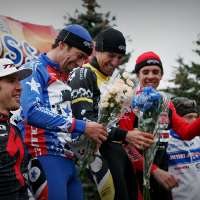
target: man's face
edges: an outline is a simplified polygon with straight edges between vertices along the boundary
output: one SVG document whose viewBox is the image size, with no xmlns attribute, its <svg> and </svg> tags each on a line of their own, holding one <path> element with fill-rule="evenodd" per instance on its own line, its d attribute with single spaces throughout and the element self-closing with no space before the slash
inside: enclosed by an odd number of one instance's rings
<svg viewBox="0 0 200 200">
<path fill-rule="evenodd" d="M 189 113 L 183 116 L 183 117 L 188 123 L 192 123 L 196 118 L 197 120 L 198 114 L 196 113 Z"/>
<path fill-rule="evenodd" d="M 141 87 L 144 87 L 151 86 L 156 89 L 159 85 L 160 81 L 162 78 L 161 70 L 158 66 L 154 65 L 150 65 L 152 66 L 146 66 L 140 69 L 139 73 L 136 75 L 138 76 Z"/>
<path fill-rule="evenodd" d="M 99 65 L 101 71 L 108 76 L 112 76 L 113 73 L 116 68 L 118 68 L 121 63 L 123 55 L 118 53 L 102 52 L 96 52 L 96 55 L 97 61 Z"/>
<path fill-rule="evenodd" d="M 0 80 L 0 111 L 6 114 L 7 114 L 11 111 L 17 110 L 20 106 L 20 99 L 21 89 L 20 82 L 17 75 L 15 73 L 14 75 L 10 75 L 2 78 Z"/>
<path fill-rule="evenodd" d="M 61 71 L 64 72 L 69 72 L 75 68 L 79 66 L 82 66 L 84 62 L 88 57 L 87 54 L 80 50 L 74 47 L 70 47 L 63 43 L 64 46 L 60 49 L 59 63 L 61 68 Z"/>
</svg>

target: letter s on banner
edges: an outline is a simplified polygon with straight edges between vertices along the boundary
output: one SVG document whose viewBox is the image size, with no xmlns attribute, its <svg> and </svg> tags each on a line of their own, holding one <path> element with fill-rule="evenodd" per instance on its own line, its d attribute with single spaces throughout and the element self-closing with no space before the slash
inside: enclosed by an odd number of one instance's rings
<svg viewBox="0 0 200 200">
<path fill-rule="evenodd" d="M 38 52 L 38 50 L 30 45 L 30 44 L 25 41 L 22 42 L 22 46 L 25 56 L 25 62 L 29 61 L 37 56 Z"/>
<path fill-rule="evenodd" d="M 20 42 L 19 42 L 12 36 L 8 34 L 4 34 L 3 36 L 2 34 L 2 42 L 4 47 L 7 51 L 5 52 L 4 57 L 11 59 L 16 64 L 14 65 L 18 66 L 22 65 L 23 61 L 23 51 L 22 53 Z"/>
</svg>

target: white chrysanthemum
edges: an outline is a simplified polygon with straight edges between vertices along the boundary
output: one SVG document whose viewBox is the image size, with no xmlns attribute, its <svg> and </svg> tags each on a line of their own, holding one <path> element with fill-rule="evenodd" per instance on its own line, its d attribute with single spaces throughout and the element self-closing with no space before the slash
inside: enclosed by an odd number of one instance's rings
<svg viewBox="0 0 200 200">
<path fill-rule="evenodd" d="M 109 101 L 110 98 L 112 98 L 111 94 L 109 92 L 106 96 L 107 101 Z"/>
<path fill-rule="evenodd" d="M 106 96 L 104 96 L 101 98 L 101 102 L 108 102 L 109 98 Z"/>
<path fill-rule="evenodd" d="M 125 96 L 130 97 L 134 96 L 133 95 L 133 92 L 132 88 L 128 87 L 126 93 L 125 91 Z"/>
<path fill-rule="evenodd" d="M 110 106 L 111 108 L 114 107 L 114 103 L 110 103 Z"/>
<path fill-rule="evenodd" d="M 112 89 L 111 87 L 110 94 L 111 96 L 116 95 L 118 93 L 118 89 L 114 87 Z"/>
<path fill-rule="evenodd" d="M 117 79 L 114 83 L 114 85 L 116 88 L 121 85 L 125 84 L 125 82 L 121 79 Z"/>
<path fill-rule="evenodd" d="M 118 94 L 115 99 L 116 103 L 122 103 L 120 102 L 121 98 Z"/>
<path fill-rule="evenodd" d="M 128 85 L 133 87 L 134 86 L 133 81 L 132 81 L 129 79 L 127 79 L 126 82 Z"/>
<path fill-rule="evenodd" d="M 128 72 L 123 72 L 122 77 L 126 79 L 128 79 L 130 75 L 129 74 Z"/>
<path fill-rule="evenodd" d="M 109 104 L 108 102 L 105 102 L 101 103 L 101 105 L 102 108 L 106 108 L 110 105 Z"/>
</svg>

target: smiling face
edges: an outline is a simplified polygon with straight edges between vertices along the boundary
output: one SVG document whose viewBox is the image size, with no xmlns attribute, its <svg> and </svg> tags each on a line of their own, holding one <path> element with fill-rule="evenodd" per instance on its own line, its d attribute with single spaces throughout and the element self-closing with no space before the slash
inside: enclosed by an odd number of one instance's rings
<svg viewBox="0 0 200 200">
<path fill-rule="evenodd" d="M 63 72 L 67 72 L 67 73 L 74 69 L 75 67 L 82 66 L 84 62 L 88 57 L 88 55 L 84 52 L 80 50 L 77 48 L 68 46 L 68 45 L 62 42 L 60 42 L 59 47 L 59 51 L 58 62 L 61 68 L 62 73 Z"/>
<path fill-rule="evenodd" d="M 141 87 L 144 87 L 151 86 L 156 89 L 159 85 L 160 81 L 162 78 L 162 73 L 160 67 L 159 67 L 155 65 L 149 65 L 151 66 L 146 66 L 141 68 L 137 75 L 138 76 Z"/>
<path fill-rule="evenodd" d="M 10 112 L 10 111 L 19 109 L 20 105 L 20 101 L 21 87 L 19 79 L 17 75 L 15 74 L 7 76 L 0 78 L 0 112 L 7 114 Z"/>
<path fill-rule="evenodd" d="M 97 61 L 99 65 L 100 70 L 105 74 L 108 76 L 112 76 L 113 73 L 116 68 L 118 68 L 122 61 L 122 59 L 123 55 L 118 53 L 104 52 L 96 52 L 96 55 Z"/>
</svg>

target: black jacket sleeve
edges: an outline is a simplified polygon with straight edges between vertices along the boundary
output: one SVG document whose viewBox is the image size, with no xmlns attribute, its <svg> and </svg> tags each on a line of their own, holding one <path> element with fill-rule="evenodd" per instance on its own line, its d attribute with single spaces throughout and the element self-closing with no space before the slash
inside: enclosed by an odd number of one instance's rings
<svg viewBox="0 0 200 200">
<path fill-rule="evenodd" d="M 127 131 L 116 127 L 112 127 L 114 128 L 110 128 L 112 129 L 110 130 L 108 140 L 113 141 L 120 141 L 124 143 L 125 143 L 125 139 L 127 134 Z"/>
<path fill-rule="evenodd" d="M 76 68 L 70 75 L 68 83 L 69 85 L 72 89 L 71 95 L 72 101 L 72 111 L 75 118 L 80 119 L 86 120 L 97 121 L 98 117 L 98 105 L 100 98 L 100 91 L 97 84 L 97 79 L 96 75 L 91 69 L 86 67 L 81 67 L 83 68 Z M 114 127 L 110 129 L 109 134 L 108 140 L 111 141 L 120 141 L 125 142 L 127 131 L 122 130 L 122 129 Z"/>
<path fill-rule="evenodd" d="M 98 103 L 100 95 L 100 91 L 97 85 L 97 80 L 96 75 L 91 69 L 84 67 L 80 67 L 73 70 L 73 71 L 70 75 L 68 83 L 69 85 L 72 89 L 71 95 L 72 101 L 72 111 L 75 118 L 79 119 L 97 121 L 98 113 Z"/>
</svg>

